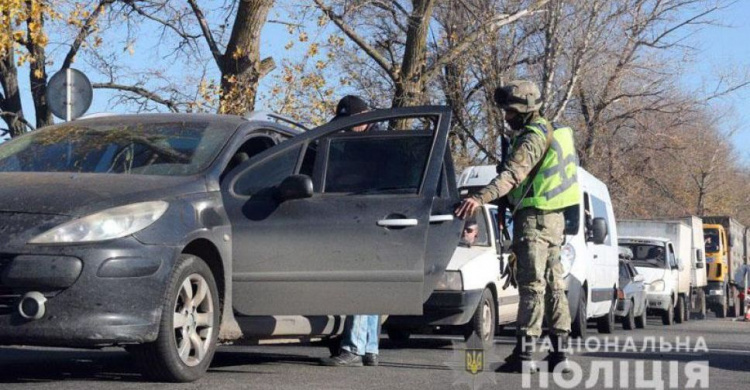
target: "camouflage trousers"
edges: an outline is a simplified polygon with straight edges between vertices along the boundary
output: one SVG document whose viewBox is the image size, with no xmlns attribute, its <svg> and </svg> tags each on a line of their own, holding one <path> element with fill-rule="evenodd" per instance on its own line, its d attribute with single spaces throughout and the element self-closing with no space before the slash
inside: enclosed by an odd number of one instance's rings
<svg viewBox="0 0 750 390">
<path fill-rule="evenodd" d="M 560 259 L 560 248 L 563 240 L 564 218 L 562 211 L 545 211 L 532 208 L 526 208 L 518 211 L 514 219 L 514 234 L 513 250 L 517 258 L 517 277 L 520 299 L 517 318 L 518 335 L 540 337 L 544 315 L 551 333 L 560 336 L 570 333 L 571 321 Z"/>
</svg>

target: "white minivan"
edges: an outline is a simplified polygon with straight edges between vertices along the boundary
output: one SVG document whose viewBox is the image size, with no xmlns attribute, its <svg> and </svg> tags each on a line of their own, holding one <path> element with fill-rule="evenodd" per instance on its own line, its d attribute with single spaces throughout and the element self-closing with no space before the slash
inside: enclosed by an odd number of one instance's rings
<svg viewBox="0 0 750 390">
<path fill-rule="evenodd" d="M 564 270 L 572 325 L 571 337 L 581 337 L 585 334 L 588 320 L 595 320 L 600 333 L 611 333 L 614 329 L 618 282 L 619 277 L 617 232 L 614 214 L 609 193 L 605 184 L 583 169 L 578 168 L 578 179 L 581 196 L 581 204 L 565 209 L 565 239 L 561 254 L 561 259 Z M 458 181 L 463 188 L 481 188 L 497 176 L 495 165 L 471 166 L 464 170 Z"/>
</svg>

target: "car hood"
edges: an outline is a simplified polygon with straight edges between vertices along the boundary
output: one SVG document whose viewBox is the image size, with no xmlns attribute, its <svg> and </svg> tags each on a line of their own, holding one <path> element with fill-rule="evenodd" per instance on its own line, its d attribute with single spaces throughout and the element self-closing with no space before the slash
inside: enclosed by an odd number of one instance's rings
<svg viewBox="0 0 750 390">
<path fill-rule="evenodd" d="M 665 270 L 660 268 L 640 267 L 635 267 L 640 275 L 643 275 L 645 284 L 649 284 L 655 281 L 660 279 L 664 279 L 666 272 Z"/>
<path fill-rule="evenodd" d="M 468 247 L 458 246 L 455 251 L 446 269 L 454 271 L 460 270 L 463 266 L 472 260 L 482 255 L 488 251 L 488 248 L 484 247 Z"/>
<path fill-rule="evenodd" d="M 206 190 L 205 181 L 194 176 L 163 176 L 107 174 L 47 173 L 27 172 L 14 172 L 10 173 L 0 173 L 0 212 L 8 212 L 81 216 L 108 208 L 137 202 L 164 199 L 182 194 Z"/>
</svg>

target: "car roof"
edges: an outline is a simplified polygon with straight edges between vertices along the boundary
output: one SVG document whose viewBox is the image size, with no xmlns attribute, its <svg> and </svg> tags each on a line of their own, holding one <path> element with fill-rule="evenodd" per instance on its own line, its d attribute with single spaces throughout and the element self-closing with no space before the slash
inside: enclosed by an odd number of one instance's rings
<svg viewBox="0 0 750 390">
<path fill-rule="evenodd" d="M 203 113 L 155 113 L 121 114 L 96 113 L 78 119 L 73 122 L 79 124 L 108 122 L 119 121 L 128 121 L 126 122 L 139 121 L 149 122 L 156 121 L 202 121 L 221 122 L 229 126 L 239 127 L 248 124 L 254 124 L 258 127 L 271 127 L 286 132 L 290 135 L 294 136 L 303 133 L 297 126 L 293 127 L 288 125 L 289 121 L 277 119 L 284 117 L 266 114 L 262 115 L 250 115 L 246 117 L 235 115 Z"/>
</svg>

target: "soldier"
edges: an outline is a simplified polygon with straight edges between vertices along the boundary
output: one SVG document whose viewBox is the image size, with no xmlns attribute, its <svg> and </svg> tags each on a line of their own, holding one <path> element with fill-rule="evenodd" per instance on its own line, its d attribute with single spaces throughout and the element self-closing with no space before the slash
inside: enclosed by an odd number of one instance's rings
<svg viewBox="0 0 750 390">
<path fill-rule="evenodd" d="M 489 184 L 472 197 L 465 199 L 456 211 L 457 216 L 464 218 L 472 215 L 478 206 L 506 196 L 514 209 L 514 224 L 513 251 L 517 258 L 517 278 L 520 296 L 518 316 L 517 345 L 500 370 L 521 373 L 524 361 L 532 373 L 538 370 L 532 356 L 535 339 L 540 336 L 543 317 L 546 313 L 553 350 L 547 358 L 551 370 L 561 364 L 564 373 L 569 371 L 565 348 L 571 324 L 559 249 L 563 241 L 564 223 L 563 209 L 579 203 L 580 196 L 576 177 L 577 161 L 572 129 L 551 124 L 540 115 L 541 97 L 538 87 L 533 82 L 521 80 L 496 89 L 494 99 L 497 105 L 505 111 L 505 120 L 514 132 L 511 155 L 498 169 L 499 175 Z"/>
</svg>

